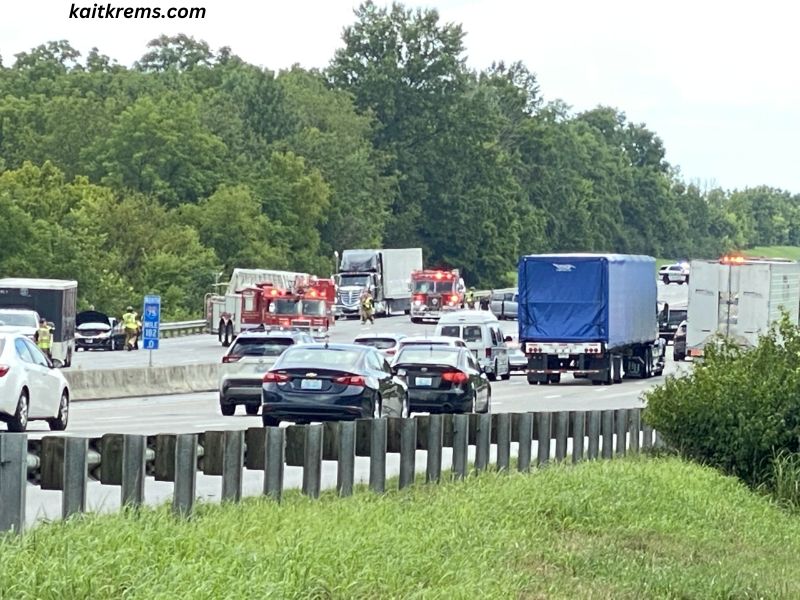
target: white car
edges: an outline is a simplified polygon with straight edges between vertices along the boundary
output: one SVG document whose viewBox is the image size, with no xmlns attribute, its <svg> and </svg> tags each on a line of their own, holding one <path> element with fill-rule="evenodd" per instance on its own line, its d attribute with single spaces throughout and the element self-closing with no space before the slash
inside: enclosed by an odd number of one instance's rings
<svg viewBox="0 0 800 600">
<path fill-rule="evenodd" d="M 36 311 L 26 309 L 8 308 L 0 308 L 0 333 L 19 333 L 27 336 L 28 338 L 33 339 L 39 327 L 40 318 Z"/>
<path fill-rule="evenodd" d="M 689 280 L 690 270 L 689 264 L 685 262 L 662 266 L 659 270 L 658 274 L 658 278 L 662 280 L 665 285 L 672 283 L 683 284 L 688 284 Z"/>
<path fill-rule="evenodd" d="M 222 363 L 219 368 L 219 395 L 220 409 L 223 416 L 231 416 L 235 414 L 237 404 L 243 404 L 248 415 L 257 415 L 262 403 L 262 387 L 264 374 L 272 367 L 284 350 L 293 345 L 315 343 L 315 339 L 308 333 L 290 330 L 249 330 L 238 335 L 222 359 Z"/>
<path fill-rule="evenodd" d="M 370 346 L 375 348 L 388 358 L 394 356 L 399 349 L 401 341 L 407 337 L 405 334 L 382 333 L 362 334 L 355 338 L 354 343 L 357 344 Z"/>
<path fill-rule="evenodd" d="M 68 382 L 58 368 L 63 366 L 59 360 L 52 361 L 25 335 L 18 333 L 0 333 L 0 420 L 6 423 L 9 431 L 22 432 L 26 430 L 30 420 L 46 420 L 51 430 L 62 431 L 66 429 L 68 423 L 70 394 Z"/>
</svg>

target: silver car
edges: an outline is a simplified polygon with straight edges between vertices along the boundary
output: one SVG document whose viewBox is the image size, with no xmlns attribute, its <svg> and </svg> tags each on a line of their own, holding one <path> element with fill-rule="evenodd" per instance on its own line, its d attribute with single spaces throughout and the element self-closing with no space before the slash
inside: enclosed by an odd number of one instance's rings
<svg viewBox="0 0 800 600">
<path fill-rule="evenodd" d="M 403 334 L 387 333 L 370 333 L 360 335 L 354 339 L 354 343 L 374 347 L 389 359 L 395 355 L 399 349 L 400 343 L 407 336 Z"/>
<path fill-rule="evenodd" d="M 497 290 L 492 293 L 490 301 L 490 310 L 499 320 L 508 319 L 516 319 L 518 314 L 518 289 L 507 289 L 505 290 Z"/>
</svg>

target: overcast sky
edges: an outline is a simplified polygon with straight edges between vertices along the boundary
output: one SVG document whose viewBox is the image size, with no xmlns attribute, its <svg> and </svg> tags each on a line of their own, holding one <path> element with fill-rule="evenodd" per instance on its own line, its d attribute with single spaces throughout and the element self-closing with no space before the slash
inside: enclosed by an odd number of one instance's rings
<svg viewBox="0 0 800 600">
<path fill-rule="evenodd" d="M 444 0 L 405 4 L 409 7 L 437 7 L 443 20 L 463 24 L 469 65 L 483 69 L 494 60 L 522 61 L 537 75 L 543 96 L 548 100 L 559 98 L 579 111 L 601 104 L 623 109 L 630 121 L 645 124 L 665 141 L 668 162 L 680 167 L 684 180 L 730 189 L 767 184 L 800 194 L 800 175 L 795 147 L 800 136 L 800 70 L 797 66 L 797 29 L 800 10 L 787 1 L 763 0 L 759 2 L 704 0 L 675 0 L 657 3 L 640 0 Z M 146 52 L 146 42 L 162 34 L 184 33 L 206 41 L 215 49 L 227 45 L 246 61 L 276 70 L 297 63 L 305 67 L 325 67 L 340 43 L 342 29 L 352 22 L 357 0 L 124 0 L 111 6 L 205 7 L 205 20 L 69 19 L 71 0 L 4 0 L 0 15 L 0 53 L 6 66 L 13 64 L 13 55 L 50 40 L 65 39 L 85 55 L 93 46 L 127 66 Z M 96 1 L 82 0 L 76 6 L 93 6 Z"/>
</svg>

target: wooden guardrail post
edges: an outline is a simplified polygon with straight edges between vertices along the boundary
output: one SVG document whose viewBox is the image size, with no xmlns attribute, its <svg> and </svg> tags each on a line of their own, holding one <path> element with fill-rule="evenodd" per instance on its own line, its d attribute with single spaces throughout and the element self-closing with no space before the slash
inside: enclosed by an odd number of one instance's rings
<svg viewBox="0 0 800 600">
<path fill-rule="evenodd" d="M 321 490 L 321 481 L 323 446 L 323 425 L 307 425 L 305 431 L 305 438 L 303 468 L 302 493 L 312 498 L 318 498 Z"/>
<path fill-rule="evenodd" d="M 486 413 L 477 415 L 476 448 L 476 455 L 475 466 L 477 472 L 485 471 L 488 467 L 490 457 L 491 443 L 492 415 Z"/>
<path fill-rule="evenodd" d="M 191 515 L 195 504 L 198 450 L 197 434 L 178 434 L 175 438 L 175 458 L 174 479 L 173 512 L 177 515 L 187 517 Z"/>
<path fill-rule="evenodd" d="M 607 459 L 613 458 L 613 443 L 614 421 L 615 414 L 613 410 L 604 410 L 602 413 L 602 458 Z"/>
<path fill-rule="evenodd" d="M 7 433 L 3 432 L 0 436 L 0 533 L 9 532 L 20 534 L 24 531 L 26 515 L 27 455 L 27 435 L 22 433 Z"/>
<path fill-rule="evenodd" d="M 384 418 L 370 419 L 370 465 L 369 486 L 372 491 L 379 493 L 385 493 L 386 473 L 387 433 L 387 420 Z"/>
<path fill-rule="evenodd" d="M 469 433 L 469 415 L 461 414 L 455 414 L 453 417 L 453 465 L 452 469 L 455 479 L 461 479 L 467 476 L 467 468 Z"/>
<path fill-rule="evenodd" d="M 441 477 L 443 441 L 443 417 L 439 414 L 433 414 L 428 417 L 426 470 L 426 482 L 439 482 Z"/>
<path fill-rule="evenodd" d="M 337 492 L 341 497 L 351 496 L 353 492 L 355 477 L 356 430 L 357 424 L 355 421 L 340 421 L 339 426 L 338 448 L 337 459 Z"/>
<path fill-rule="evenodd" d="M 599 458 L 601 422 L 601 411 L 590 411 L 588 421 L 588 447 L 587 458 L 590 460 L 595 460 Z"/>
<path fill-rule="evenodd" d="M 281 501 L 284 481 L 284 473 L 286 437 L 286 429 L 278 427 L 266 427 L 266 442 L 264 448 L 266 454 L 264 462 L 265 467 L 264 484 L 264 494 L 279 502 Z"/>
<path fill-rule="evenodd" d="M 417 421 L 412 418 L 406 418 L 401 420 L 400 425 L 400 463 L 399 486 L 400 489 L 413 485 L 415 477 L 415 464 L 417 440 Z"/>
<path fill-rule="evenodd" d="M 567 451 L 569 427 L 569 422 L 570 412 L 561 411 L 556 414 L 555 436 L 556 438 L 556 455 L 555 457 L 557 462 L 562 462 L 565 460 Z"/>
<path fill-rule="evenodd" d="M 492 415 L 496 428 L 497 460 L 497 471 L 508 470 L 510 465 L 511 429 L 511 413 L 500 413 Z"/>
<path fill-rule="evenodd" d="M 631 436 L 630 441 L 630 451 L 633 453 L 638 453 L 640 448 L 641 422 L 641 409 L 639 408 L 629 409 L 629 419 Z"/>
<path fill-rule="evenodd" d="M 616 441 L 616 450 L 615 454 L 620 457 L 625 456 L 627 450 L 628 440 L 628 413 L 627 409 L 615 409 Z"/>
<path fill-rule="evenodd" d="M 536 414 L 537 428 L 538 454 L 537 461 L 539 466 L 545 466 L 549 463 L 551 440 L 552 418 L 553 413 L 547 412 L 541 412 Z"/>
<path fill-rule="evenodd" d="M 526 412 L 518 415 L 518 423 L 517 434 L 519 446 L 518 447 L 518 471 L 522 472 L 526 472 L 530 470 L 531 460 L 531 454 L 533 434 L 533 413 Z"/>
<path fill-rule="evenodd" d="M 571 413 L 573 425 L 572 434 L 573 443 L 572 460 L 574 464 L 582 461 L 584 453 L 585 431 L 586 413 L 582 411 L 576 411 Z"/>
</svg>

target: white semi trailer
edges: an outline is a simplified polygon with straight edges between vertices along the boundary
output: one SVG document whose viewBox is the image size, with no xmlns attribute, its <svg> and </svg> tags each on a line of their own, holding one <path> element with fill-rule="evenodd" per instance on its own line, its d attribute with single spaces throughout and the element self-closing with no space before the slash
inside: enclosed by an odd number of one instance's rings
<svg viewBox="0 0 800 600">
<path fill-rule="evenodd" d="M 800 263 L 789 260 L 748 258 L 733 256 L 715 260 L 692 260 L 687 319 L 687 355 L 697 359 L 703 357 L 705 346 L 719 334 L 730 339 L 741 346 L 752 347 L 758 343 L 759 336 L 765 334 L 773 323 L 779 320 L 783 310 L 787 313 L 791 322 L 797 325 L 800 311 Z"/>
</svg>

